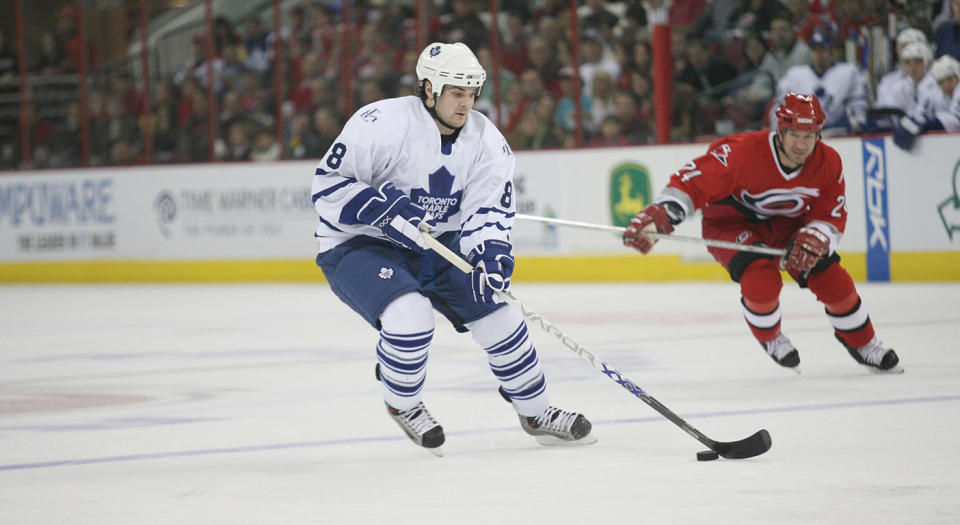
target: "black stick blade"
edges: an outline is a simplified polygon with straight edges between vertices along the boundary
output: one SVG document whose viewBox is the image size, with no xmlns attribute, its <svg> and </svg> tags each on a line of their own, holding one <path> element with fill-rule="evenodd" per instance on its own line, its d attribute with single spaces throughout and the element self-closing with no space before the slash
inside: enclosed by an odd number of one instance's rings
<svg viewBox="0 0 960 525">
<path fill-rule="evenodd" d="M 723 457 L 727 459 L 741 459 L 754 457 L 762 454 L 766 452 L 771 448 L 772 444 L 771 436 L 767 430 L 763 429 L 750 436 L 741 440 L 732 442 L 717 442 L 714 450 Z"/>
</svg>

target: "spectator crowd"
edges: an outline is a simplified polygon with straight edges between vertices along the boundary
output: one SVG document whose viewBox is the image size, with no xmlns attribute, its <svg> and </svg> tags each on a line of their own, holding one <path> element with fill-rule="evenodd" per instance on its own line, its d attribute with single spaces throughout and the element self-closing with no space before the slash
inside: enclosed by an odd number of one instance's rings
<svg viewBox="0 0 960 525">
<path fill-rule="evenodd" d="M 340 0 L 300 1 L 284 13 L 280 31 L 274 32 L 270 4 L 237 20 L 215 17 L 211 32 L 188 33 L 190 55 L 176 70 L 152 79 L 149 95 L 144 93 L 130 64 L 100 74 L 93 51 L 77 37 L 78 13 L 68 8 L 59 14 L 56 30 L 29 34 L 30 98 L 20 107 L 17 61 L 13 40 L 0 28 L 0 169 L 23 167 L 20 135 L 25 127 L 30 140 L 32 167 L 78 166 L 84 162 L 79 135 L 87 128 L 89 165 L 120 165 L 154 162 L 232 161 L 319 158 L 330 145 L 351 111 L 381 98 L 416 94 L 417 43 L 462 41 L 473 49 L 489 75 L 475 108 L 496 121 L 515 150 L 653 144 L 657 112 L 669 111 L 671 141 L 701 140 L 736 131 L 767 127 L 770 108 L 787 89 L 806 89 L 798 69 L 816 71 L 817 77 L 842 76 L 852 84 L 851 89 L 816 86 L 838 134 L 894 129 L 895 119 L 873 121 L 869 110 L 880 97 L 875 91 L 882 72 L 901 69 L 897 35 L 909 28 L 930 51 L 930 59 L 909 55 L 923 62 L 923 78 L 934 60 L 943 55 L 960 58 L 960 0 L 925 2 L 865 0 L 767 0 L 583 1 L 577 11 L 577 64 L 574 72 L 570 1 L 562 0 L 500 0 L 498 56 L 494 58 L 486 0 L 427 0 L 416 13 L 413 2 L 353 1 L 351 7 L 352 24 L 345 25 Z M 652 20 L 666 14 L 671 24 L 672 107 L 660 108 L 654 105 Z M 60 104 L 40 104 L 53 89 L 42 80 L 78 74 L 85 58 L 90 79 L 84 100 L 76 97 Z M 891 63 L 879 66 L 865 62 L 870 27 L 881 27 L 886 34 L 891 13 L 897 21 Z M 579 90 L 581 142 L 577 143 L 576 97 Z M 145 136 L 151 137 L 151 159 L 146 159 Z M 844 113 L 830 116 L 831 102 Z M 210 103 L 215 120 L 211 143 Z"/>
</svg>

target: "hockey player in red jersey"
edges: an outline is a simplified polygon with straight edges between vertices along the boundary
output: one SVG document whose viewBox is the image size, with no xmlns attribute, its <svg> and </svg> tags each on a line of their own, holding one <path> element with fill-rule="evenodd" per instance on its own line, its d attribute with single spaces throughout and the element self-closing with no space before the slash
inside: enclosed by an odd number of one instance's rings
<svg viewBox="0 0 960 525">
<path fill-rule="evenodd" d="M 710 254 L 727 269 L 732 279 L 740 284 L 742 311 L 753 334 L 773 360 L 784 367 L 795 368 L 800 362 L 798 351 L 780 329 L 781 319 L 779 296 L 783 284 L 780 270 L 785 270 L 802 287 L 809 288 L 823 304 L 837 338 L 857 362 L 876 371 L 901 371 L 896 353 L 878 341 L 866 309 L 848 272 L 842 267 L 836 249 L 847 220 L 845 188 L 840 155 L 820 140 L 825 117 L 816 96 L 789 93 L 776 110 L 778 130 L 736 134 L 713 142 L 704 155 L 693 160 L 672 175 L 667 187 L 654 201 L 635 216 L 624 234 L 624 244 L 647 254 L 656 241 L 643 232 L 669 233 L 696 209 L 703 209 L 702 234 L 706 238 L 784 248 L 787 254 L 778 261 L 770 255 L 709 247 Z"/>
</svg>

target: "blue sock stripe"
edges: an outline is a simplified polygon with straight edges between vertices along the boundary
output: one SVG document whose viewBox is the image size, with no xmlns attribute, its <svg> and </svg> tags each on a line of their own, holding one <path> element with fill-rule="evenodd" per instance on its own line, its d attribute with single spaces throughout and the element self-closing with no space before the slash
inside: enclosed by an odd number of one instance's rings
<svg viewBox="0 0 960 525">
<path fill-rule="evenodd" d="M 493 355 L 503 354 L 521 345 L 529 336 L 524 323 L 520 323 L 517 329 L 506 338 L 495 344 L 485 349 L 488 354 Z"/>
<path fill-rule="evenodd" d="M 509 397 L 512 399 L 524 400 L 536 397 L 542 394 L 546 388 L 544 375 L 540 374 L 531 386 L 524 385 L 521 390 L 515 391 L 503 387 Z"/>
<path fill-rule="evenodd" d="M 523 354 L 520 358 L 506 365 L 500 366 L 491 365 L 490 367 L 496 377 L 502 380 L 506 380 L 518 377 L 531 368 L 538 365 L 538 360 L 537 355 L 532 345 L 529 350 Z"/>
<path fill-rule="evenodd" d="M 421 349 L 429 345 L 432 340 L 433 334 L 432 330 L 426 333 L 403 335 L 394 335 L 381 331 L 381 339 L 400 351 L 409 351 Z"/>
<path fill-rule="evenodd" d="M 399 396 L 406 397 L 412 397 L 418 394 L 422 388 L 424 383 L 424 379 L 421 379 L 411 386 L 400 385 L 387 379 L 382 373 L 381 376 L 381 380 L 391 392 Z"/>
<path fill-rule="evenodd" d="M 434 329 L 432 328 L 425 331 L 420 332 L 406 333 L 395 333 L 384 330 L 386 329 L 381 329 L 380 333 L 393 337 L 398 338 L 419 337 L 428 336 L 432 336 Z"/>
<path fill-rule="evenodd" d="M 425 366 L 428 358 L 425 356 L 415 361 L 407 362 L 395 359 L 378 349 L 377 356 L 379 362 L 386 367 L 400 374 L 410 375 L 419 373 Z"/>
</svg>

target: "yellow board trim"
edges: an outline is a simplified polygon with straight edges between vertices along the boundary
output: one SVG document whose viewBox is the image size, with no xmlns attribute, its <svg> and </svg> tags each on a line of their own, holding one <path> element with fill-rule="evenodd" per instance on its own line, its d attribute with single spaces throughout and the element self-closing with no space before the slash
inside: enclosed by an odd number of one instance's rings
<svg viewBox="0 0 960 525">
<path fill-rule="evenodd" d="M 310 259 L 297 260 L 137 261 L 111 260 L 0 264 L 0 283 L 112 283 L 135 282 L 325 282 L 322 272 Z M 645 255 L 633 254 L 601 256 L 523 256 L 518 259 L 514 281 L 519 282 L 712 281 L 728 281 L 729 277 L 720 265 L 712 261 L 688 261 L 677 255 Z M 960 252 L 907 252 L 891 254 L 891 277 L 893 281 L 960 281 Z M 842 254 L 843 266 L 857 282 L 866 280 L 866 265 L 864 253 Z"/>
</svg>

